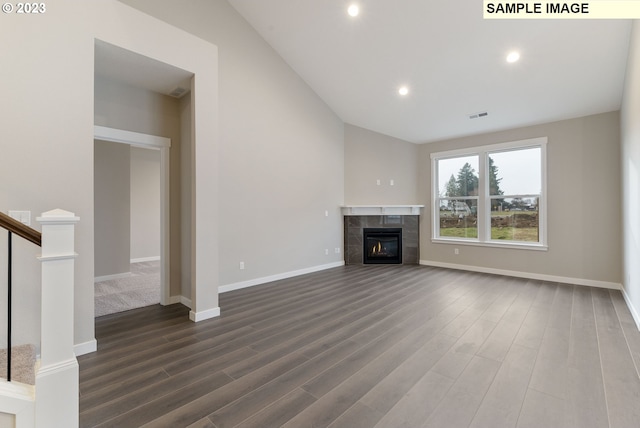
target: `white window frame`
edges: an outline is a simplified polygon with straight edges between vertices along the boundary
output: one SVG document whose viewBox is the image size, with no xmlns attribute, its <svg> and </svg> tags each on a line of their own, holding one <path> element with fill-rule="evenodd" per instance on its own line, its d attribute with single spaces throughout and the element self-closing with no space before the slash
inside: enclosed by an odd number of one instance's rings
<svg viewBox="0 0 640 428">
<path fill-rule="evenodd" d="M 483 146 L 433 153 L 431 155 L 432 231 L 432 243 L 438 243 L 491 247 L 548 251 L 547 238 L 547 136 Z M 488 173 L 489 169 L 489 155 L 498 152 L 527 149 L 528 148 L 541 148 L 541 192 L 538 203 L 539 227 L 539 242 L 511 241 L 501 241 L 491 240 L 491 215 L 490 210 L 491 202 Z M 477 216 L 478 224 L 477 238 L 440 237 L 439 232 L 440 216 L 438 178 L 438 160 L 466 156 L 479 156 L 479 176 Z M 533 197 L 538 195 L 501 195 L 501 199 L 516 196 L 528 196 Z"/>
</svg>

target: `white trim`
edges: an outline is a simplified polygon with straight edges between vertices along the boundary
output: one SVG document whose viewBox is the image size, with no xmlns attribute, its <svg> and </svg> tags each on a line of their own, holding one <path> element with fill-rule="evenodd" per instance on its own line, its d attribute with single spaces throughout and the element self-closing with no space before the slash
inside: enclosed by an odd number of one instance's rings
<svg viewBox="0 0 640 428">
<path fill-rule="evenodd" d="M 76 224 L 81 219 L 73 213 L 60 209 L 55 209 L 43 213 L 38 217 L 36 219 L 39 223 L 44 224 Z"/>
<path fill-rule="evenodd" d="M 218 290 L 219 293 L 223 293 L 231 291 L 250 287 L 262 284 L 284 279 L 316 272 L 328 269 L 344 266 L 345 262 L 341 261 L 312 267 L 283 273 L 254 279 L 220 286 Z"/>
<path fill-rule="evenodd" d="M 544 274 L 498 269 L 476 266 L 448 263 L 426 260 L 420 260 L 420 265 L 439 267 L 444 268 L 461 270 L 507 276 L 529 279 L 563 283 L 577 285 L 601 288 L 617 290 L 622 290 L 622 285 L 617 283 L 579 278 L 564 277 Z"/>
<path fill-rule="evenodd" d="M 621 287 L 621 291 L 626 304 L 636 324 L 636 326 L 640 331 L 640 312 L 636 309 L 626 291 L 624 287 Z"/>
<path fill-rule="evenodd" d="M 477 231 L 478 239 L 483 243 L 491 240 L 491 219 L 492 215 L 491 210 L 491 202 L 489 198 L 490 194 L 490 181 L 489 154 L 483 153 L 479 158 L 478 172 L 479 180 L 479 196 L 476 207 Z M 480 224 L 480 219 L 484 220 L 482 226 Z M 438 223 L 439 221 L 439 212 L 438 214 Z M 481 183 L 480 181 L 480 177 L 482 177 Z M 482 184 L 482 188 L 480 188 L 480 184 Z M 486 213 L 490 213 L 487 217 Z"/>
<path fill-rule="evenodd" d="M 35 426 L 35 386 L 24 384 L 15 381 L 9 382 L 1 378 L 0 383 L 0 411 L 7 414 L 14 415 L 14 428 L 31 428 Z"/>
<path fill-rule="evenodd" d="M 10 397 L 15 399 L 24 400 L 29 400 L 33 401 L 35 398 L 35 389 L 34 385 L 25 384 L 14 380 L 9 382 L 5 379 L 0 379 L 0 396 L 6 397 Z M 0 407 L 0 411 L 6 412 L 1 405 Z"/>
<path fill-rule="evenodd" d="M 52 216 L 53 217 L 44 216 L 40 216 L 35 219 L 39 222 L 43 223 L 59 225 L 64 225 L 75 224 L 79 221 L 79 217 L 75 216 L 76 217 L 66 217 L 62 216 L 58 217 Z"/>
<path fill-rule="evenodd" d="M 74 352 L 77 358 L 78 355 L 79 356 L 95 352 L 97 351 L 97 341 L 98 340 L 94 339 L 93 340 L 86 342 L 74 345 Z"/>
<path fill-rule="evenodd" d="M 71 358 L 38 367 L 36 371 L 36 401 L 35 411 L 36 427 L 63 427 L 78 428 L 79 396 L 79 367 L 76 357 L 72 356 Z M 48 357 L 52 360 L 56 359 Z"/>
<path fill-rule="evenodd" d="M 190 320 L 194 322 L 198 322 L 217 317 L 219 317 L 221 312 L 219 307 L 218 307 L 204 311 L 198 312 L 190 311 L 189 316 Z"/>
<path fill-rule="evenodd" d="M 37 259 L 41 261 L 48 261 L 63 260 L 76 259 L 78 256 L 78 254 L 74 252 L 73 253 L 61 254 L 52 255 L 44 256 L 38 256 Z"/>
<path fill-rule="evenodd" d="M 161 204 L 160 218 L 161 226 L 160 237 L 161 235 L 161 249 L 160 260 L 162 260 L 160 278 L 161 287 L 160 304 L 166 305 L 170 297 L 170 287 L 169 283 L 170 273 L 170 155 L 171 139 L 169 138 L 94 125 L 94 139 L 111 142 L 120 143 L 142 148 L 160 150 L 160 163 L 161 173 L 160 182 Z"/>
<path fill-rule="evenodd" d="M 147 257 L 132 259 L 130 259 L 130 263 L 132 264 L 137 263 L 155 261 L 160 261 L 162 257 L 158 256 L 154 256 L 152 257 Z"/>
<path fill-rule="evenodd" d="M 534 138 L 494 144 L 481 146 L 477 146 L 453 150 L 449 150 L 438 152 L 434 152 L 430 154 L 431 159 L 437 158 L 441 159 L 458 157 L 461 155 L 478 155 L 482 152 L 492 152 L 512 149 L 517 150 L 523 149 L 531 146 L 531 148 L 543 145 L 547 143 L 548 139 L 547 137 L 534 137 Z"/>
<path fill-rule="evenodd" d="M 346 205 L 341 207 L 343 215 L 348 216 L 358 216 L 391 215 L 420 215 L 420 211 L 425 205 Z"/>
<path fill-rule="evenodd" d="M 114 274 L 112 275 L 108 275 L 96 277 L 94 279 L 94 283 L 111 280 L 113 280 L 131 277 L 133 273 L 129 272 L 125 272 L 125 273 Z"/>
<path fill-rule="evenodd" d="M 191 299 L 184 297 L 186 296 L 178 295 L 173 295 L 175 296 L 170 296 L 170 297 L 166 305 L 178 304 L 182 304 L 190 309 L 192 309 L 192 303 Z"/>
<path fill-rule="evenodd" d="M 152 148 L 159 149 L 171 147 L 171 139 L 164 137 L 157 136 L 135 132 L 95 125 L 94 128 L 94 139 L 111 142 L 121 143 L 139 147 Z"/>
<path fill-rule="evenodd" d="M 439 238 L 432 238 L 431 242 L 435 244 L 439 244 L 462 245 L 484 247 L 505 248 L 525 250 L 548 251 L 548 246 L 537 244 L 528 244 L 524 242 L 516 241 L 497 242 L 496 240 L 485 242 L 470 239 L 458 238 L 451 238 L 441 237 Z"/>
<path fill-rule="evenodd" d="M 78 361 L 74 355 L 74 358 L 49 365 L 45 367 L 41 366 L 37 368 L 36 375 L 36 386 L 37 388 L 39 378 L 50 375 L 59 373 L 64 372 L 70 369 L 77 369 L 79 366 Z"/>
<path fill-rule="evenodd" d="M 537 137 L 528 139 L 440 152 L 430 153 L 431 165 L 431 200 L 432 208 L 431 230 L 432 242 L 442 242 L 443 237 L 448 241 L 470 243 L 481 246 L 496 246 L 504 248 L 516 248 L 515 245 L 502 245 L 499 241 L 491 239 L 491 225 L 489 169 L 489 157 L 491 153 L 522 150 L 529 148 L 540 148 L 541 187 L 539 195 L 532 195 L 538 197 L 539 239 L 535 246 L 515 241 L 514 244 L 520 244 L 519 249 L 531 249 L 546 250 L 548 245 L 547 222 L 547 151 L 548 137 Z M 465 197 L 440 197 L 438 164 L 439 160 L 454 158 L 463 156 L 477 156 L 479 162 L 478 169 L 479 181 L 478 195 Z M 477 238 L 458 239 L 439 236 L 440 205 L 439 199 L 450 199 L 477 200 L 477 206 L 478 234 Z M 501 198 L 509 198 L 509 195 L 500 195 Z M 526 195 L 510 195 L 513 197 Z"/>
<path fill-rule="evenodd" d="M 170 296 L 166 305 L 170 305 L 174 304 L 181 303 L 182 299 L 182 296 Z"/>
</svg>

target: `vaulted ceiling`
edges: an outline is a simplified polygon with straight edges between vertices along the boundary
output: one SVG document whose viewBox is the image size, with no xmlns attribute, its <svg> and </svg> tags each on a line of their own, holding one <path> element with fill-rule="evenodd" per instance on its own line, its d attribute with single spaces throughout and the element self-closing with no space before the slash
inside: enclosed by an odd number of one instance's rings
<svg viewBox="0 0 640 428">
<path fill-rule="evenodd" d="M 421 143 L 617 110 L 620 106 L 624 82 L 631 20 L 483 20 L 482 2 L 478 0 L 357 0 L 360 10 L 358 17 L 348 16 L 347 9 L 351 3 L 345 0 L 228 0 L 231 4 L 311 87 L 345 122 L 416 143 Z M 506 62 L 506 55 L 513 50 L 520 52 L 520 60 L 514 63 Z M 398 89 L 405 84 L 410 92 L 405 96 L 399 95 Z M 468 116 L 487 111 L 487 116 L 472 119 Z"/>
</svg>

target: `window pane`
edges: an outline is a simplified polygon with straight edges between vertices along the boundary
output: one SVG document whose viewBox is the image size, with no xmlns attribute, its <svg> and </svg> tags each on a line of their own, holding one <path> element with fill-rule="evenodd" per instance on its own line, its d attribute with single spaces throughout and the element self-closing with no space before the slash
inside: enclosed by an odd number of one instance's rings
<svg viewBox="0 0 640 428">
<path fill-rule="evenodd" d="M 479 160 L 478 156 L 466 156 L 461 157 L 438 160 L 438 183 L 439 195 L 443 197 L 470 196 L 478 196 L 478 182 Z"/>
<path fill-rule="evenodd" d="M 537 194 L 541 194 L 541 149 L 538 147 L 502 152 L 493 153 L 489 154 L 489 165 L 490 195 L 516 195 Z"/>
<path fill-rule="evenodd" d="M 538 198 L 506 198 L 504 199 L 492 199 L 492 206 L 495 202 L 498 209 L 492 210 L 491 221 L 491 240 L 500 240 L 534 242 L 539 242 L 539 225 Z"/>
<path fill-rule="evenodd" d="M 454 199 L 440 199 L 440 205 L 439 237 L 478 238 L 477 227 L 477 199 L 458 200 Z"/>
</svg>

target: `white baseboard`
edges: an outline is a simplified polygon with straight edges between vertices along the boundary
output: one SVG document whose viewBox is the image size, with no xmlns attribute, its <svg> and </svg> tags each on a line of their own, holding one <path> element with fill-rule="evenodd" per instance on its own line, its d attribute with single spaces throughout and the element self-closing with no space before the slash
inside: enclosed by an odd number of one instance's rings
<svg viewBox="0 0 640 428">
<path fill-rule="evenodd" d="M 8 383 L 5 379 L 0 379 L 0 412 L 13 416 L 13 423 L 7 421 L 7 425 L 1 426 L 22 427 L 35 427 L 35 405 L 36 393 L 34 385 L 29 385 L 14 381 Z M 2 421 L 6 421 L 5 417 Z"/>
<path fill-rule="evenodd" d="M 628 307 L 633 318 L 636 324 L 636 326 L 640 331 L 640 312 L 636 309 L 627 293 L 626 292 L 626 291 L 623 286 L 621 289 L 623 297 L 627 306 Z"/>
<path fill-rule="evenodd" d="M 218 291 L 219 293 L 223 293 L 231 291 L 254 286 L 275 281 L 311 273 L 333 268 L 337 267 L 344 266 L 344 261 L 316 266 L 299 270 L 287 272 L 240 282 L 219 286 Z"/>
<path fill-rule="evenodd" d="M 521 278 L 563 283 L 617 290 L 622 290 L 622 285 L 618 283 L 577 278 L 565 277 L 527 272 L 514 271 L 466 265 L 448 263 L 425 260 L 420 260 L 420 264 L 430 266 L 454 269 L 515 277 Z"/>
<path fill-rule="evenodd" d="M 170 305 L 178 303 L 182 303 L 183 296 L 177 295 L 179 296 L 170 296 L 170 297 L 166 305 Z"/>
<path fill-rule="evenodd" d="M 219 317 L 221 312 L 219 307 L 218 307 L 204 311 L 198 312 L 190 311 L 189 316 L 192 322 L 198 322 L 217 317 Z"/>
<path fill-rule="evenodd" d="M 94 283 L 99 282 L 118 279 L 127 278 L 132 276 L 132 272 L 126 272 L 122 273 L 116 274 L 97 277 L 94 278 Z"/>
<path fill-rule="evenodd" d="M 168 301 L 167 305 L 170 305 L 179 303 L 191 309 L 192 305 L 192 300 L 181 295 L 177 295 L 179 296 L 171 296 Z"/>
<path fill-rule="evenodd" d="M 94 339 L 93 340 L 83 343 L 74 345 L 74 352 L 76 356 L 79 356 L 91 353 L 97 351 L 97 341 L 98 340 Z"/>
<path fill-rule="evenodd" d="M 160 256 L 155 256 L 151 257 L 139 258 L 134 259 L 130 259 L 130 263 L 132 264 L 136 263 L 145 262 L 155 261 L 159 261 L 161 260 Z"/>
<path fill-rule="evenodd" d="M 191 309 L 192 307 L 192 300 L 183 296 L 180 296 L 179 302 L 178 302 Z"/>
</svg>

